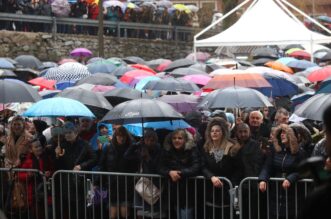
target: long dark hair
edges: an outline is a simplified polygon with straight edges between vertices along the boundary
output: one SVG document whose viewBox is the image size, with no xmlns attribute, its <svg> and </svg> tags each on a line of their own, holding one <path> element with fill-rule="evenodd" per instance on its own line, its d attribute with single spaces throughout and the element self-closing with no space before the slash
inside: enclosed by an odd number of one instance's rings
<svg viewBox="0 0 331 219">
<path fill-rule="evenodd" d="M 117 141 L 116 136 L 121 135 L 119 136 L 123 136 L 125 142 L 124 143 L 125 145 L 130 146 L 132 143 L 132 137 L 128 131 L 124 126 L 121 126 L 117 128 L 114 134 L 112 139 L 112 143 L 114 146 L 118 146 L 120 144 Z"/>
</svg>

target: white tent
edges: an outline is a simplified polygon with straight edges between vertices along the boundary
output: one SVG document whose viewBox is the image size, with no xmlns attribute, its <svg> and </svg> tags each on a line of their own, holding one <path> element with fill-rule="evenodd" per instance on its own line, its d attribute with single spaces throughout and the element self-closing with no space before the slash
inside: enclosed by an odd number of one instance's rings
<svg viewBox="0 0 331 219">
<path fill-rule="evenodd" d="M 223 32 L 208 38 L 200 40 L 196 39 L 219 22 L 227 17 L 227 15 L 212 24 L 204 30 L 197 34 L 194 38 L 194 48 L 196 51 L 196 47 L 207 47 L 230 46 L 245 46 L 268 45 L 301 44 L 308 44 L 327 43 L 331 42 L 331 37 L 316 33 L 306 28 L 288 9 L 285 5 L 289 6 L 319 26 L 322 26 L 298 9 L 284 0 L 254 0 L 250 6 L 237 22 Z M 250 0 L 246 0 L 227 14 L 231 14 L 248 2 Z"/>
</svg>

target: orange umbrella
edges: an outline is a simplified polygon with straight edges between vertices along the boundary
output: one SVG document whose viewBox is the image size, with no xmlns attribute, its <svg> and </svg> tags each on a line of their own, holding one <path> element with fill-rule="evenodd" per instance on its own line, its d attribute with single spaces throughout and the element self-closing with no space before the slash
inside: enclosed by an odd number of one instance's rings
<svg viewBox="0 0 331 219">
<path fill-rule="evenodd" d="M 265 64 L 265 65 L 273 69 L 278 70 L 292 74 L 294 73 L 292 69 L 285 65 L 280 62 L 274 61 L 270 61 L 266 63 Z"/>
<path fill-rule="evenodd" d="M 156 75 L 152 73 L 147 71 L 141 70 L 131 70 L 133 71 L 129 71 L 124 74 L 120 79 L 120 81 L 124 83 L 129 84 L 131 83 L 131 81 L 140 76 L 152 76 Z"/>
<path fill-rule="evenodd" d="M 38 77 L 28 81 L 29 83 L 33 85 L 40 86 L 40 90 L 46 89 L 50 90 L 54 90 L 55 88 L 56 80 L 48 80 L 42 77 Z"/>
<path fill-rule="evenodd" d="M 156 72 L 154 70 L 147 66 L 142 64 L 132 64 L 131 67 L 142 70 L 150 72 L 156 74 Z"/>
<path fill-rule="evenodd" d="M 271 88 L 270 84 L 263 76 L 259 74 L 248 73 L 246 74 L 229 74 L 216 76 L 209 81 L 202 89 L 205 90 L 211 90 L 220 89 L 228 87 L 238 86 L 238 87 L 259 88 Z"/>
</svg>

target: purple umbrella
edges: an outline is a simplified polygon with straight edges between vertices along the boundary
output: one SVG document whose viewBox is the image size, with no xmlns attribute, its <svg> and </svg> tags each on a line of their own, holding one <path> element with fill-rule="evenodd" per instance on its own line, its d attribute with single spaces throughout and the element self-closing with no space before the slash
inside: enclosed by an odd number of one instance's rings
<svg viewBox="0 0 331 219">
<path fill-rule="evenodd" d="M 180 95 L 165 95 L 163 96 L 158 98 L 158 100 L 165 102 L 173 106 L 178 112 L 183 113 L 190 112 L 196 110 L 196 107 L 198 104 L 199 97 L 198 96 L 190 95 L 178 94 Z"/>
<path fill-rule="evenodd" d="M 70 53 L 71 56 L 76 57 L 85 57 L 92 56 L 92 52 L 89 50 L 85 48 L 77 48 L 73 50 Z"/>
</svg>

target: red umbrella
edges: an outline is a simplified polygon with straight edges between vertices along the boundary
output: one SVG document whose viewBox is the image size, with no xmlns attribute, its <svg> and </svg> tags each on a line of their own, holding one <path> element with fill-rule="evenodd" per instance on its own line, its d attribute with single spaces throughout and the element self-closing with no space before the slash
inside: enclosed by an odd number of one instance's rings
<svg viewBox="0 0 331 219">
<path fill-rule="evenodd" d="M 165 69 L 173 62 L 170 60 L 165 60 L 163 63 L 156 67 L 156 70 L 160 72 L 164 71 L 164 69 Z"/>
<path fill-rule="evenodd" d="M 152 73 L 156 74 L 156 72 L 154 70 L 147 66 L 142 64 L 132 64 L 131 67 L 141 70 L 147 71 Z"/>
<path fill-rule="evenodd" d="M 252 74 L 248 73 L 246 74 L 229 74 L 216 76 L 209 81 L 206 86 L 203 87 L 203 90 L 211 90 L 220 89 L 228 87 L 238 86 L 238 87 L 259 88 L 270 88 L 271 86 L 270 84 L 262 75 L 258 74 Z"/>
<path fill-rule="evenodd" d="M 299 59 L 304 59 L 309 61 L 311 59 L 311 55 L 307 52 L 303 50 L 297 50 L 299 51 L 295 51 L 289 54 L 287 54 L 291 57 L 293 57 Z"/>
<path fill-rule="evenodd" d="M 331 65 L 327 66 L 326 66 L 320 69 L 313 71 L 307 76 L 308 80 L 310 80 L 312 82 L 316 82 L 325 80 L 326 78 L 331 77 Z"/>
<path fill-rule="evenodd" d="M 124 83 L 130 84 L 132 80 L 133 80 L 137 77 L 142 76 L 152 76 L 156 75 L 152 73 L 147 71 L 141 70 L 134 70 L 127 72 L 120 78 L 120 82 L 121 81 Z"/>
<path fill-rule="evenodd" d="M 56 80 L 48 80 L 42 77 L 38 77 L 28 81 L 29 83 L 33 85 L 40 86 L 40 90 L 46 89 L 50 90 L 54 90 L 55 88 Z"/>
</svg>

